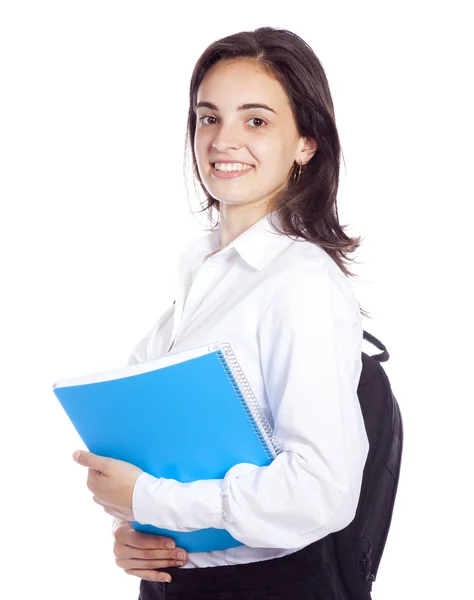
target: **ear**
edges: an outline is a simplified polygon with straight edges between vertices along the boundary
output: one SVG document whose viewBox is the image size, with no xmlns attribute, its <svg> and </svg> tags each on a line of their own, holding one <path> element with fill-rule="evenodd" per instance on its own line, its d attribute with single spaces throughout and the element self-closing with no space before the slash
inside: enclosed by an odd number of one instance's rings
<svg viewBox="0 0 474 600">
<path fill-rule="evenodd" d="M 311 137 L 305 137 L 301 139 L 303 140 L 303 144 L 296 161 L 298 163 L 302 162 L 303 166 L 308 163 L 311 158 L 313 157 L 317 150 L 318 146 L 315 138 Z"/>
</svg>

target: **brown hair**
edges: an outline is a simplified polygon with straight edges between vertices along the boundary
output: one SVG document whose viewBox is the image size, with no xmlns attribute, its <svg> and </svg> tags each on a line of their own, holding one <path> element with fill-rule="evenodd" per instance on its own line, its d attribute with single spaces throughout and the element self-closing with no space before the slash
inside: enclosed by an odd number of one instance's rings
<svg viewBox="0 0 474 600">
<path fill-rule="evenodd" d="M 335 122 L 334 108 L 325 72 L 319 60 L 309 45 L 291 31 L 269 27 L 261 27 L 253 31 L 246 31 L 230 35 L 214 42 L 205 49 L 195 65 L 190 82 L 188 118 L 186 136 L 186 142 L 191 149 L 194 173 L 198 172 L 194 149 L 197 91 L 207 71 L 217 62 L 224 59 L 251 59 L 279 81 L 288 96 L 300 136 L 308 136 L 316 139 L 318 147 L 315 153 L 302 169 L 298 182 L 294 181 L 295 168 L 299 168 L 295 163 L 286 189 L 277 194 L 270 202 L 268 212 L 276 211 L 281 220 L 281 229 L 275 225 L 275 229 L 281 234 L 299 237 L 318 245 L 333 259 L 346 276 L 355 277 L 345 263 L 358 262 L 347 256 L 360 246 L 361 236 L 352 238 L 344 233 L 345 226 L 339 223 L 337 207 L 341 146 Z M 212 197 L 199 179 L 199 183 L 206 197 L 201 213 L 206 211 L 212 223 L 212 208 L 219 212 L 219 201 Z M 371 317 L 359 304 L 361 315 Z M 185 146 L 185 170 L 186 166 L 186 150 Z M 215 229 L 217 223 L 210 228 Z"/>
</svg>

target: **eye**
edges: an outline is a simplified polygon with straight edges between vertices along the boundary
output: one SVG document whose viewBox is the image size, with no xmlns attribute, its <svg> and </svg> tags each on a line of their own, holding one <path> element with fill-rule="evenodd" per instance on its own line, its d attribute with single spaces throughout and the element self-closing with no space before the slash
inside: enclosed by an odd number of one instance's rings
<svg viewBox="0 0 474 600">
<path fill-rule="evenodd" d="M 258 117 L 254 118 L 253 118 L 248 121 L 260 121 L 264 124 L 266 125 L 266 122 L 262 119 Z M 257 128 L 261 128 L 261 126 L 257 126 Z"/>
<path fill-rule="evenodd" d="M 199 118 L 199 121 L 202 123 L 204 119 L 208 118 L 215 119 L 215 117 L 207 115 L 205 116 L 203 116 Z"/>
<path fill-rule="evenodd" d="M 268 125 L 267 124 L 263 119 L 258 117 L 255 117 L 251 119 L 250 118 L 248 122 L 253 121 L 257 121 L 262 123 L 262 125 L 254 125 L 251 127 L 256 128 L 260 128 L 264 125 Z M 199 117 L 199 122 L 204 123 L 204 125 L 209 125 L 215 123 L 204 122 L 204 119 L 215 119 L 217 118 L 209 115 L 204 115 L 206 116 Z"/>
</svg>

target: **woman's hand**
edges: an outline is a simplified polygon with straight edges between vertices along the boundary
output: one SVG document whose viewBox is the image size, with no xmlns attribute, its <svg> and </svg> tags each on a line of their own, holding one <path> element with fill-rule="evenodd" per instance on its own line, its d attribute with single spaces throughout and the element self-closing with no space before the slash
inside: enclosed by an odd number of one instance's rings
<svg viewBox="0 0 474 600">
<path fill-rule="evenodd" d="M 145 580 L 158 582 L 171 581 L 171 577 L 168 573 L 152 570 L 170 567 L 178 567 L 183 565 L 187 556 L 185 551 L 179 548 L 169 549 L 166 544 L 170 542 L 174 544 L 173 539 L 162 536 L 146 534 L 135 531 L 128 521 L 116 519 L 113 529 L 115 542 L 113 547 L 117 565 L 122 568 L 128 574 L 133 575 Z M 183 559 L 178 556 L 179 552 L 185 553 Z"/>
<path fill-rule="evenodd" d="M 132 506 L 133 491 L 137 479 L 143 470 L 129 463 L 111 458 L 99 456 L 86 451 L 76 451 L 73 455 L 74 460 L 80 464 L 89 468 L 87 483 L 87 487 L 93 494 L 93 500 L 98 504 L 104 507 L 105 512 L 121 519 L 135 521 Z"/>
</svg>

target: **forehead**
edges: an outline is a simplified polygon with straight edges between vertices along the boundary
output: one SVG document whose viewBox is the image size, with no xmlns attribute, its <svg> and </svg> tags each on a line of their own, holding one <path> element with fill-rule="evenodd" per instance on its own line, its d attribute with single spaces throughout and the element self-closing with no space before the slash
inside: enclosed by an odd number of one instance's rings
<svg viewBox="0 0 474 600">
<path fill-rule="evenodd" d="M 285 90 L 273 75 L 251 60 L 221 60 L 212 66 L 206 73 L 197 91 L 197 102 L 202 101 L 212 102 L 220 108 L 232 108 L 247 102 L 263 102 L 277 109 L 278 106 L 289 105 Z"/>
</svg>

